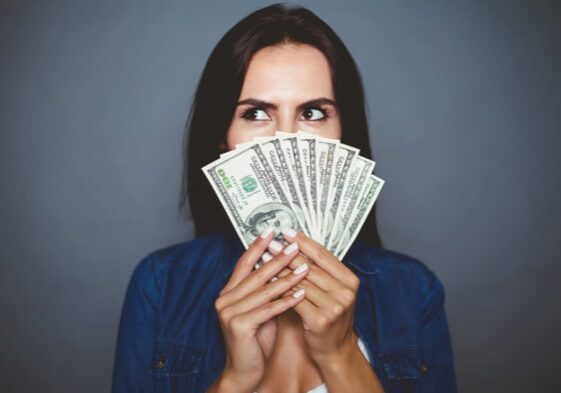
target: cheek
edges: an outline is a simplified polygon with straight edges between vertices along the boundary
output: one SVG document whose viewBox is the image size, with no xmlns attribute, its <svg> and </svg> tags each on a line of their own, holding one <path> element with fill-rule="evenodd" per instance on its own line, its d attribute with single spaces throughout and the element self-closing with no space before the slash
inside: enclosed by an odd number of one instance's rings
<svg viewBox="0 0 561 393">
<path fill-rule="evenodd" d="M 251 141 L 254 137 L 263 136 L 273 136 L 275 132 L 275 126 L 267 122 L 266 124 L 252 125 L 240 120 L 234 120 L 231 124 L 226 135 L 226 141 L 228 150 L 232 150 L 236 148 L 236 144 L 238 144 Z"/>
<path fill-rule="evenodd" d="M 320 135 L 327 138 L 336 139 L 340 140 L 342 135 L 341 129 L 339 125 L 336 126 L 331 128 L 325 132 L 325 135 Z"/>
<path fill-rule="evenodd" d="M 321 137 L 333 139 L 341 139 L 342 133 L 341 127 L 340 123 L 338 119 L 331 119 L 331 120 L 323 124 L 316 125 L 312 124 L 302 124 L 299 128 L 303 131 L 315 134 Z"/>
<path fill-rule="evenodd" d="M 243 132 L 243 128 L 239 126 L 233 122 L 227 132 L 226 141 L 228 150 L 232 150 L 235 149 L 236 144 L 242 143 L 251 140 L 251 136 L 248 137 L 248 134 Z"/>
</svg>

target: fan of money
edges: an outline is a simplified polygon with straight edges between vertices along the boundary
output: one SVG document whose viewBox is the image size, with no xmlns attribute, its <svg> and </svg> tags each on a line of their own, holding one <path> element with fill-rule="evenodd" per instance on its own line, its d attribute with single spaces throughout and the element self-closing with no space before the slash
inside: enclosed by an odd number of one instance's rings
<svg viewBox="0 0 561 393">
<path fill-rule="evenodd" d="M 302 232 L 324 246 L 340 260 L 344 257 L 360 230 L 373 206 L 384 183 L 382 179 L 372 174 L 375 162 L 359 155 L 359 149 L 343 144 L 338 140 L 319 137 L 305 132 L 289 133 L 279 131 L 269 137 L 255 137 L 252 141 L 236 145 L 235 149 L 223 154 L 216 160 L 202 168 L 232 222 L 237 233 L 246 249 L 263 230 L 273 226 L 276 239 L 283 242 L 280 229 L 288 227 Z"/>
</svg>

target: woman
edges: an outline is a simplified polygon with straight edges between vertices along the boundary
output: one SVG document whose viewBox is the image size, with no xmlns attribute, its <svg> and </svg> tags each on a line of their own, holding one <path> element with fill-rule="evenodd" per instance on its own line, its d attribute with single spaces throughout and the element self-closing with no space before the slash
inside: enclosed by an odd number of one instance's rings
<svg viewBox="0 0 561 393">
<path fill-rule="evenodd" d="M 253 136 L 273 135 L 276 130 L 310 132 L 360 148 L 362 156 L 371 157 L 362 84 L 354 60 L 336 34 L 310 10 L 274 5 L 252 13 L 230 29 L 213 50 L 202 75 L 190 114 L 187 131 L 182 203 L 188 199 L 196 230 L 196 239 L 153 252 L 140 262 L 132 276 L 122 310 L 113 382 L 113 392 L 387 392 L 455 392 L 456 386 L 450 340 L 444 308 L 444 290 L 438 278 L 418 260 L 382 249 L 373 212 L 343 262 L 311 239 L 290 229 L 283 229 L 286 247 L 272 239 L 276 231 L 267 227 L 245 251 L 200 168 Z M 259 258 L 268 261 L 257 270 L 252 267 Z"/>
</svg>

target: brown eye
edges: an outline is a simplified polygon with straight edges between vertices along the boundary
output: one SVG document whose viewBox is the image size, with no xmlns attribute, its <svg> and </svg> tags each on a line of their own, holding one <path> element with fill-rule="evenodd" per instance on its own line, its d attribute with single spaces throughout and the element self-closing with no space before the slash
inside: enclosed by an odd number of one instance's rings
<svg viewBox="0 0 561 393">
<path fill-rule="evenodd" d="M 250 108 L 243 113 L 242 118 L 252 121 L 259 121 L 270 120 L 270 118 L 263 109 L 257 108 Z"/>
<path fill-rule="evenodd" d="M 302 112 L 304 119 L 310 121 L 315 121 L 324 120 L 328 117 L 325 111 L 319 108 L 309 108 L 307 109 Z"/>
</svg>

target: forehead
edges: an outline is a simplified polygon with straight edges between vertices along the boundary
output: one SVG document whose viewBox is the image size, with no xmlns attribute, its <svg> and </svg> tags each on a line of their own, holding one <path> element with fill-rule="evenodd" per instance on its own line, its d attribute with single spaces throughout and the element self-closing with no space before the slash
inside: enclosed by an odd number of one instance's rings
<svg viewBox="0 0 561 393">
<path fill-rule="evenodd" d="M 272 102 L 287 100 L 292 101 L 304 101 L 319 97 L 325 97 L 334 99 L 334 95 L 331 80 L 331 73 L 328 61 L 321 51 L 312 46 L 304 44 L 290 44 L 266 47 L 256 52 L 250 61 L 241 92 L 240 99 L 252 97 Z"/>
</svg>

